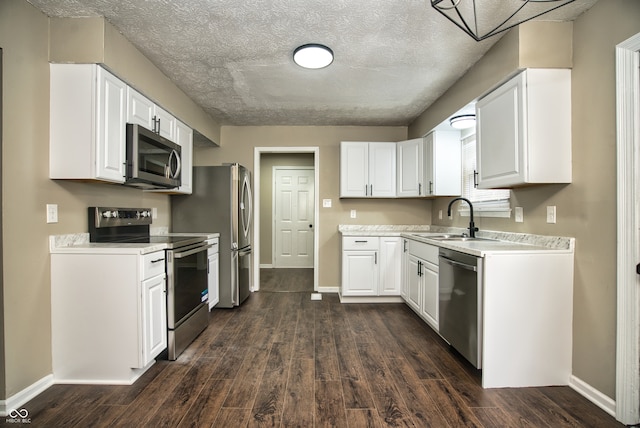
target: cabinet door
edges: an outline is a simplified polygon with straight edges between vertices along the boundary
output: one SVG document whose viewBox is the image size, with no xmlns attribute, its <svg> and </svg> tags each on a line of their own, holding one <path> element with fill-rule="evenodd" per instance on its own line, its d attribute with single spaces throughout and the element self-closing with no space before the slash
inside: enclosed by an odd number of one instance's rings
<svg viewBox="0 0 640 428">
<path fill-rule="evenodd" d="M 98 95 L 96 157 L 96 178 L 119 182 L 123 182 L 125 174 L 126 126 L 126 84 L 99 66 L 97 73 Z"/>
<path fill-rule="evenodd" d="M 476 105 L 477 127 L 477 152 L 478 188 L 489 188 L 516 183 L 525 181 L 524 173 L 525 155 L 523 146 L 524 130 L 523 103 L 524 73 L 517 76 L 483 98 Z"/>
<path fill-rule="evenodd" d="M 140 125 L 150 130 L 154 130 L 154 124 L 153 120 L 154 112 L 154 103 L 146 97 L 128 86 L 127 91 L 127 122 Z"/>
<path fill-rule="evenodd" d="M 398 237 L 380 237 L 380 270 L 379 295 L 400 296 L 401 276 L 401 254 L 402 256 L 401 239 Z"/>
<path fill-rule="evenodd" d="M 192 169 L 193 147 L 193 130 L 182 122 L 176 120 L 176 143 L 181 146 L 181 162 L 182 167 L 181 176 L 181 186 L 176 191 L 177 193 L 190 194 L 192 193 Z"/>
<path fill-rule="evenodd" d="M 364 250 L 362 251 L 343 251 L 342 270 L 342 292 L 344 296 L 375 296 L 378 292 L 378 280 L 379 276 L 378 259 L 378 251 Z"/>
<path fill-rule="evenodd" d="M 166 288 L 166 283 L 164 274 L 142 281 L 142 320 L 143 326 L 142 367 L 150 362 L 161 352 L 167 347 Z"/>
<path fill-rule="evenodd" d="M 340 197 L 364 197 L 369 195 L 368 184 L 369 165 L 368 158 L 369 154 L 368 143 L 364 142 L 341 142 L 340 149 Z"/>
<path fill-rule="evenodd" d="M 213 308 L 219 301 L 219 253 L 213 253 L 208 256 L 208 287 L 209 309 Z"/>
<path fill-rule="evenodd" d="M 156 122 L 154 131 L 173 142 L 177 141 L 176 140 L 176 118 L 169 113 L 167 111 L 156 105 L 154 108 L 154 117 Z"/>
<path fill-rule="evenodd" d="M 433 196 L 459 196 L 462 192 L 462 147 L 459 131 L 433 131 L 425 137 L 424 161 L 425 169 L 424 167 L 425 175 L 424 180 L 426 188 L 425 194 Z"/>
<path fill-rule="evenodd" d="M 421 268 L 421 261 L 416 257 L 412 255 L 409 255 L 407 261 L 407 272 L 408 270 L 407 292 L 406 301 L 409 306 L 417 312 L 420 312 L 421 298 L 421 278 L 419 269 Z"/>
<path fill-rule="evenodd" d="M 370 188 L 369 192 L 369 196 L 380 197 L 396 197 L 396 143 L 369 143 L 369 160 L 368 179 Z"/>
<path fill-rule="evenodd" d="M 398 142 L 396 150 L 397 156 L 397 197 L 414 197 L 424 195 L 424 184 L 423 179 L 424 175 L 423 168 L 423 138 L 409 140 Z"/>
<path fill-rule="evenodd" d="M 421 289 L 422 296 L 420 314 L 437 332 L 438 329 L 438 309 L 439 295 L 438 282 L 439 278 L 437 266 L 434 265 L 428 262 L 423 262 L 422 269 L 422 291 Z"/>
</svg>

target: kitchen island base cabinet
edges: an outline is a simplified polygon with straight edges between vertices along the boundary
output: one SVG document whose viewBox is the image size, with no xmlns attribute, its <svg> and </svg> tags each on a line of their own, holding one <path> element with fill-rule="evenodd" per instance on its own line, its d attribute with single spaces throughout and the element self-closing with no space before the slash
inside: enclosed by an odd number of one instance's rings
<svg viewBox="0 0 640 428">
<path fill-rule="evenodd" d="M 155 363 L 154 359 L 167 347 L 166 286 L 164 267 L 165 251 L 143 254 L 51 254 L 52 348 L 53 375 L 55 383 L 106 384 L 131 384 Z"/>
<path fill-rule="evenodd" d="M 573 254 L 504 254 L 486 255 L 484 259 L 483 361 L 482 384 L 483 388 L 568 385 L 572 371 L 573 273 Z"/>
</svg>

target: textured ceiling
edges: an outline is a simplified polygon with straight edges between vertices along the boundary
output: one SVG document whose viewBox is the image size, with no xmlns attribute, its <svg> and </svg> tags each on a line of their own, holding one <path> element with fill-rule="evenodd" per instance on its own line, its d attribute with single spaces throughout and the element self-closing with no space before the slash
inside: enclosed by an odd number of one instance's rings
<svg viewBox="0 0 640 428">
<path fill-rule="evenodd" d="M 477 43 L 432 9 L 428 0 L 256 0 L 251 2 L 236 0 L 27 0 L 50 17 L 103 16 L 188 95 L 221 124 L 246 125 L 407 125 L 441 95 L 499 39 L 495 37 Z M 322 43 L 332 48 L 336 58 L 331 66 L 318 70 L 304 70 L 293 63 L 292 52 L 298 46 L 307 43 Z M 570 21 L 593 5 L 596 0 L 577 0 L 545 17 Z M 506 10 L 507 3 L 521 5 L 523 0 L 484 0 Z"/>
</svg>

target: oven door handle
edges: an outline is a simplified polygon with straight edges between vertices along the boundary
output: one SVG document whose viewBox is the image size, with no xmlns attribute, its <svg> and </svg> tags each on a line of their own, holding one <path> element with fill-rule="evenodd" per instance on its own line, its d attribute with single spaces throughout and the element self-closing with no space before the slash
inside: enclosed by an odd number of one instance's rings
<svg viewBox="0 0 640 428">
<path fill-rule="evenodd" d="M 178 259 L 192 255 L 199 252 L 204 251 L 214 246 L 210 244 L 208 245 L 199 246 L 193 249 L 187 251 L 181 252 L 177 252 L 173 254 L 174 258 Z"/>
</svg>

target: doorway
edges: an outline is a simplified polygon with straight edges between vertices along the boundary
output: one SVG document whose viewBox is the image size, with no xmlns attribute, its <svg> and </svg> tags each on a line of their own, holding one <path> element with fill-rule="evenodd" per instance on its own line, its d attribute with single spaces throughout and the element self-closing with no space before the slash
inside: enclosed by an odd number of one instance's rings
<svg viewBox="0 0 640 428">
<path fill-rule="evenodd" d="M 640 196 L 640 160 L 637 155 L 640 149 L 640 33 L 616 46 L 617 145 L 617 186 L 618 190 L 617 215 L 617 324 L 616 381 L 616 419 L 627 425 L 640 424 L 640 274 L 640 213 L 637 209 Z"/>
<path fill-rule="evenodd" d="M 319 147 L 255 147 L 254 152 L 254 221 L 254 265 L 253 290 L 259 290 L 261 280 L 260 267 L 267 268 L 273 267 L 273 235 L 274 223 L 272 215 L 273 187 L 272 171 L 274 166 L 295 166 L 300 165 L 300 159 L 305 159 L 303 166 L 313 167 L 313 181 L 314 185 L 312 223 L 312 248 L 313 290 L 318 291 L 318 239 L 320 227 L 318 220 L 318 193 L 317 189 L 319 176 Z M 292 164 L 292 159 L 299 159 Z"/>
</svg>

